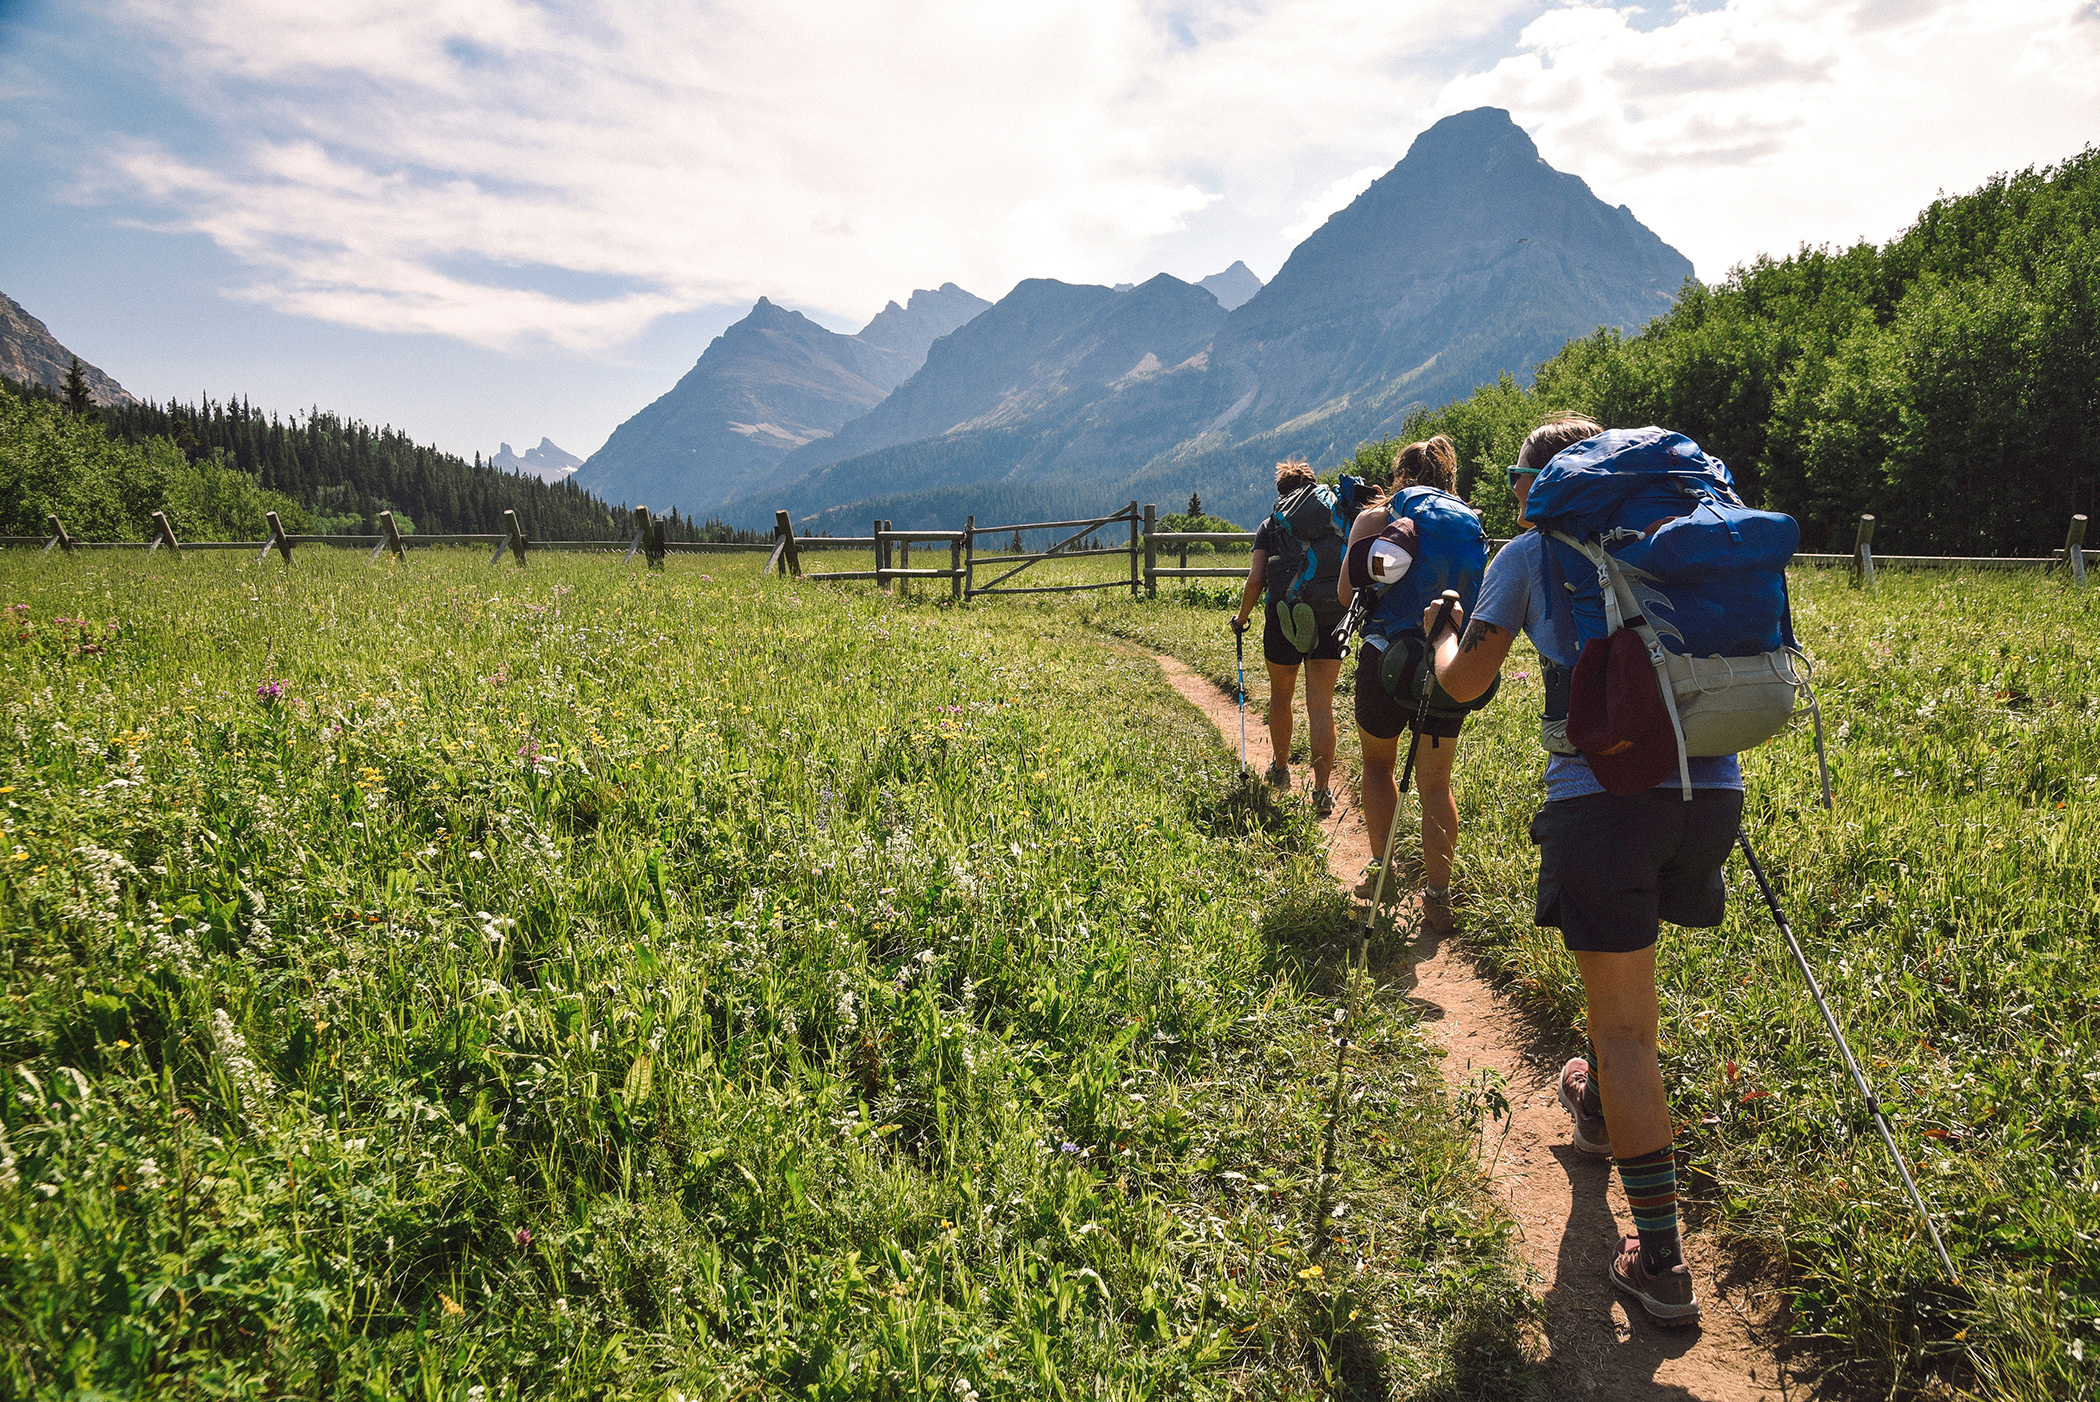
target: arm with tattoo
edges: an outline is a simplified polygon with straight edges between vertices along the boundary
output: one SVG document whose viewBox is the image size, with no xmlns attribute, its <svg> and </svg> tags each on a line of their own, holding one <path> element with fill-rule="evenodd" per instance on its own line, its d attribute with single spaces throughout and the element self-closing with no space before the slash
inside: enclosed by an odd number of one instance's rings
<svg viewBox="0 0 2100 1402">
<path fill-rule="evenodd" d="M 1514 642 L 1514 633 L 1478 619 L 1466 620 L 1462 635 L 1455 628 L 1438 639 L 1434 647 L 1437 681 L 1455 701 L 1469 701 L 1483 694 L 1493 681 Z M 1462 618 L 1462 611 L 1454 609 L 1454 618 Z"/>
</svg>

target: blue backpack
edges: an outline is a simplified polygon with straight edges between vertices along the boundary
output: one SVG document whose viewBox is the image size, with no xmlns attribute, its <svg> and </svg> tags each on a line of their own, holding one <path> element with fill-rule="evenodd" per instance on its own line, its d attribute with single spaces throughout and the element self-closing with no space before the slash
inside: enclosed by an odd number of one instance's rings
<svg viewBox="0 0 2100 1402">
<path fill-rule="evenodd" d="M 1769 739 L 1785 728 L 1803 694 L 1814 711 L 1809 665 L 1793 636 L 1784 569 L 1799 545 L 1799 525 L 1789 516 L 1745 507 L 1725 464 L 1679 433 L 1651 427 L 1608 431 L 1561 451 L 1539 474 L 1528 497 L 1527 514 L 1544 535 L 1555 631 L 1581 649 L 1630 627 L 1645 645 L 1675 738 L 1681 787 L 1690 800 L 1689 756 L 1731 755 Z"/>
<path fill-rule="evenodd" d="M 1458 592 L 1462 607 L 1470 613 L 1478 597 L 1490 551 L 1480 516 L 1461 499 L 1434 487 L 1416 486 L 1397 493 L 1387 505 L 1392 524 L 1412 519 L 1417 531 L 1415 558 L 1405 574 L 1383 590 L 1364 623 L 1364 633 L 1387 643 L 1379 674 L 1388 691 L 1403 704 L 1432 716 L 1461 715 L 1487 706 L 1499 688 L 1499 674 L 1486 692 L 1471 702 L 1458 703 L 1443 692 L 1427 666 L 1427 651 L 1421 623 L 1424 610 L 1447 590 Z"/>
</svg>

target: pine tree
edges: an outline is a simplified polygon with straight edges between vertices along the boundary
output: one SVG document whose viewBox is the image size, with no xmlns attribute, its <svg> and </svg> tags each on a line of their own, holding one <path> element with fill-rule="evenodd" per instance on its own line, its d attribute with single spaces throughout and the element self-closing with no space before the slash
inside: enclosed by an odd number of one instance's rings
<svg viewBox="0 0 2100 1402">
<path fill-rule="evenodd" d="M 86 416 L 93 412 L 94 406 L 81 361 L 75 355 L 71 361 L 64 380 L 64 394 L 69 410 L 77 415 Z"/>
<path fill-rule="evenodd" d="M 1200 495 L 1193 490 L 1188 503 L 1186 514 L 1191 518 L 1199 517 L 1203 514 L 1203 510 Z"/>
</svg>

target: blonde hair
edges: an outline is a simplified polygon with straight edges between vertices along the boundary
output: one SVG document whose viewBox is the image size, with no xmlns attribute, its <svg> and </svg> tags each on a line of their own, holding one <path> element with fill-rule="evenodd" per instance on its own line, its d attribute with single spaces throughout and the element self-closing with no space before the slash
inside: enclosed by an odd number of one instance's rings
<svg viewBox="0 0 2100 1402">
<path fill-rule="evenodd" d="M 1544 421 L 1527 436 L 1518 455 L 1516 467 L 1530 471 L 1541 470 L 1560 452 L 1605 431 L 1600 425 L 1585 417 L 1577 415 L 1560 415 Z"/>
<path fill-rule="evenodd" d="M 1458 462 L 1454 444 L 1448 437 L 1440 434 L 1428 440 L 1408 444 L 1395 456 L 1392 492 L 1415 486 L 1429 486 L 1448 493 L 1455 493 Z"/>
<path fill-rule="evenodd" d="M 1293 458 L 1277 463 L 1275 474 L 1275 486 L 1279 495 L 1316 482 L 1316 474 L 1307 461 L 1301 458 Z"/>
</svg>

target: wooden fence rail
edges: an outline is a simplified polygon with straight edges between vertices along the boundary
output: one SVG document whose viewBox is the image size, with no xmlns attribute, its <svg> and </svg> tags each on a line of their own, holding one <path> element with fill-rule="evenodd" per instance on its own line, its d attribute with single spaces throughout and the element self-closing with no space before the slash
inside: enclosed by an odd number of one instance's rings
<svg viewBox="0 0 2100 1402">
<path fill-rule="evenodd" d="M 52 535 L 0 537 L 0 547 L 33 547 L 69 554 L 93 550 L 144 550 L 149 556 L 165 545 L 179 558 L 189 551 L 247 550 L 263 561 L 273 549 L 289 565 L 301 546 L 370 548 L 373 562 L 388 553 L 404 562 L 412 548 L 494 545 L 492 565 L 509 553 L 522 567 L 531 551 L 624 552 L 624 564 L 641 552 L 648 568 L 661 569 L 668 555 L 769 553 L 766 571 L 802 576 L 804 554 L 850 551 L 869 551 L 873 568 L 817 571 L 812 578 L 875 581 L 879 587 L 904 587 L 917 580 L 948 580 L 951 598 L 965 602 L 983 595 L 1038 594 L 1129 588 L 1132 597 L 1155 597 L 1160 579 L 1246 578 L 1250 565 L 1189 567 L 1190 546 L 1252 547 L 1254 532 L 1175 532 L 1159 530 L 1156 505 L 1134 503 L 1098 518 L 980 526 L 969 516 L 962 530 L 894 529 L 890 520 L 875 520 L 867 537 L 797 537 L 785 511 L 778 512 L 772 542 L 677 542 L 666 539 L 664 522 L 645 507 L 633 508 L 634 532 L 629 540 L 532 541 L 511 511 L 504 512 L 504 532 L 401 534 L 390 511 L 378 513 L 378 535 L 291 534 L 274 512 L 267 513 L 269 537 L 256 541 L 179 541 L 164 513 L 153 513 L 153 534 L 145 541 L 87 541 L 71 535 L 55 514 L 46 516 Z M 1862 515 L 1851 553 L 1797 553 L 1791 563 L 1805 567 L 1847 567 L 1856 587 L 1874 588 L 1877 571 L 1891 568 L 1980 570 L 2063 569 L 2074 587 L 2086 586 L 2085 514 L 2071 515 L 2062 548 L 2045 556 L 2005 557 L 1875 555 L 1875 516 Z M 1039 562 L 1127 556 L 1129 577 L 1074 584 L 1026 586 L 1006 583 Z M 1043 550 L 979 554 L 977 541 L 1034 531 L 1070 532 Z M 911 566 L 911 546 L 948 546 L 946 566 Z M 1128 543 L 1109 546 L 1085 545 L 1118 523 L 1128 523 Z M 1010 566 L 983 585 L 976 581 L 979 569 Z M 1178 565 L 1162 566 L 1158 559 L 1161 548 L 1178 552 Z"/>
</svg>

